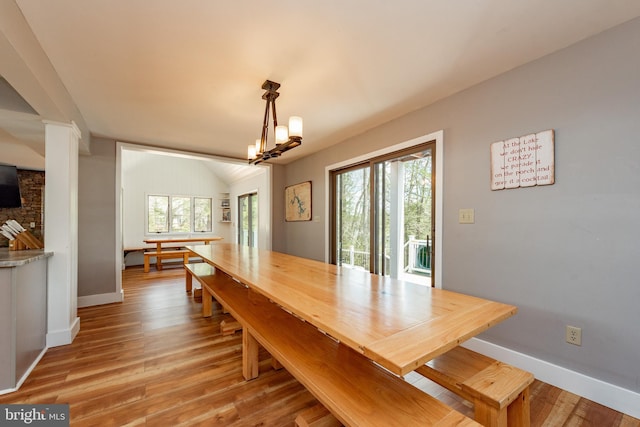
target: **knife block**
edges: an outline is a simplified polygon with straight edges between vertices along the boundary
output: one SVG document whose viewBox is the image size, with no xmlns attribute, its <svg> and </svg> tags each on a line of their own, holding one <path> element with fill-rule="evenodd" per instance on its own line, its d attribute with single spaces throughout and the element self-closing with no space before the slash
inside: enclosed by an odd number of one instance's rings
<svg viewBox="0 0 640 427">
<path fill-rule="evenodd" d="M 9 245 L 9 249 L 12 250 L 39 249 L 44 248 L 44 244 L 37 238 L 32 234 L 26 230 L 17 234 L 15 240 L 10 240 Z"/>
</svg>

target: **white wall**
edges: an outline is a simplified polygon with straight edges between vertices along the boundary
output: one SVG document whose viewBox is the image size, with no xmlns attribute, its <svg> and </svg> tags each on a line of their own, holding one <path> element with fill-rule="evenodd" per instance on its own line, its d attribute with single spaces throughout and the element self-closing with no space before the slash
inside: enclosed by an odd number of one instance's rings
<svg viewBox="0 0 640 427">
<path fill-rule="evenodd" d="M 640 414 L 640 336 L 638 332 L 640 291 L 637 264 L 640 257 L 640 228 L 637 219 L 640 208 L 640 145 L 637 138 L 640 133 L 640 56 L 636 53 L 640 42 L 640 18 L 513 70 L 343 142 L 286 166 L 286 184 L 313 180 L 313 212 L 324 212 L 324 166 L 438 130 L 444 129 L 443 288 L 517 305 L 519 313 L 482 335 L 483 340 L 558 367 L 554 375 L 534 372 L 541 379 L 631 414 Z M 555 129 L 556 182 L 552 186 L 490 191 L 489 148 L 492 142 L 547 129 Z M 296 223 L 286 223 L 286 246 L 288 253 L 322 260 L 324 247 L 307 243 L 322 240 L 327 232 L 322 221 L 305 223 L 303 239 Z M 578 347 L 565 342 L 565 325 L 582 327 L 582 346 Z M 592 379 L 591 385 L 575 387 L 565 380 L 567 370 Z M 458 224 L 458 212 L 462 208 L 475 208 L 475 224 Z M 614 390 L 623 390 L 631 405 L 614 395 Z"/>
<path fill-rule="evenodd" d="M 122 153 L 122 183 L 123 195 L 122 200 L 123 248 L 137 248 L 146 246 L 142 240 L 156 236 L 145 234 L 146 196 L 149 194 L 211 197 L 213 201 L 213 210 L 212 233 L 195 233 L 191 235 L 216 235 L 222 237 L 226 241 L 230 241 L 232 234 L 229 226 L 217 222 L 218 215 L 217 208 L 220 193 L 228 192 L 229 188 L 200 160 L 150 153 L 141 151 L 124 149 Z M 132 257 L 131 261 L 127 259 L 128 265 L 140 262 Z"/>
</svg>

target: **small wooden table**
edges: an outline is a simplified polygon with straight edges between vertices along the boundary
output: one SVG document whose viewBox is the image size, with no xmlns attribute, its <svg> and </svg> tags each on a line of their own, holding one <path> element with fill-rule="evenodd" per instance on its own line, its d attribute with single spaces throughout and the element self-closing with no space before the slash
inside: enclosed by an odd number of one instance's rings
<svg viewBox="0 0 640 427">
<path fill-rule="evenodd" d="M 212 236 L 206 237 L 202 237 L 180 238 L 155 238 L 142 240 L 148 244 L 156 244 L 156 251 L 153 256 L 156 256 L 156 269 L 161 271 L 162 267 L 162 244 L 185 243 L 197 243 L 202 242 L 206 245 L 209 245 L 210 242 L 222 240 L 224 238 L 217 236 Z M 147 265 L 148 265 L 145 261 L 145 272 L 149 271 L 148 270 Z M 185 253 L 185 262 L 187 262 L 187 256 Z"/>
<path fill-rule="evenodd" d="M 476 297 L 410 283 L 368 273 L 280 253 L 225 243 L 213 245 L 188 246 L 192 252 L 217 268 L 343 343 L 398 375 L 405 375 L 433 358 L 442 354 L 468 339 L 486 330 L 516 313 L 517 307 Z"/>
</svg>

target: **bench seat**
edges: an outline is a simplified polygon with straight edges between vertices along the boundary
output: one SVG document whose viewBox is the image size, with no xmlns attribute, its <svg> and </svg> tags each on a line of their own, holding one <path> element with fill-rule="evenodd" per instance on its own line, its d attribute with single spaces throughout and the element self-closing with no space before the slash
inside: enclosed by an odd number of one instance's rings
<svg viewBox="0 0 640 427">
<path fill-rule="evenodd" d="M 195 300 L 202 300 L 202 317 L 211 317 L 212 313 L 212 301 L 210 295 L 203 299 L 202 290 L 202 280 L 208 276 L 213 275 L 215 271 L 215 268 L 206 263 L 202 262 L 198 263 L 184 263 L 185 275 L 185 289 L 187 293 L 193 292 Z M 194 276 L 200 285 L 198 289 L 194 289 L 193 280 Z"/>
<path fill-rule="evenodd" d="M 152 251 L 144 252 L 144 273 L 149 272 L 150 268 L 150 257 L 156 257 L 156 268 L 161 271 L 162 269 L 161 259 L 173 259 L 182 258 L 185 265 L 189 262 L 189 256 L 191 252 L 187 249 L 178 249 L 174 250 L 170 250 L 158 252 L 156 251 Z"/>
<path fill-rule="evenodd" d="M 259 343 L 323 404 L 345 426 L 452 426 L 479 426 L 476 422 L 466 417 L 434 398 L 414 387 L 353 350 L 339 343 L 313 326 L 291 315 L 263 296 L 250 290 L 220 271 L 213 274 L 200 278 L 203 288 L 203 300 L 211 298 L 206 295 L 211 294 L 218 302 L 222 303 L 243 327 L 243 373 L 248 380 L 258 376 L 257 349 Z"/>
<path fill-rule="evenodd" d="M 415 371 L 474 404 L 475 420 L 486 426 L 522 426 L 526 427 L 530 425 L 530 400 L 529 386 L 534 380 L 533 374 L 483 355 L 463 347 L 458 346 L 444 354 L 430 361 L 425 365 L 418 368 Z"/>
</svg>

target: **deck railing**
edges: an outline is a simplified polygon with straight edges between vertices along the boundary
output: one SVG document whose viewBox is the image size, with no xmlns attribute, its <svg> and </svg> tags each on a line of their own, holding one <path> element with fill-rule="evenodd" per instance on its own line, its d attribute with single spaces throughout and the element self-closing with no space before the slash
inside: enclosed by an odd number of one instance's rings
<svg viewBox="0 0 640 427">
<path fill-rule="evenodd" d="M 413 236 L 409 236 L 409 241 L 406 242 L 404 246 L 405 250 L 405 264 L 404 271 L 410 273 L 423 273 L 427 274 L 431 273 L 431 238 L 424 239 L 426 240 L 417 239 Z"/>
<path fill-rule="evenodd" d="M 403 271 L 410 273 L 418 273 L 431 274 L 431 239 L 417 239 L 413 236 L 409 236 L 409 240 L 404 244 L 404 262 Z M 340 250 L 340 265 L 355 268 L 361 268 L 369 271 L 370 254 L 369 251 L 355 250 L 354 246 L 350 246 L 349 248 Z M 389 257 L 387 253 L 384 258 L 388 261 Z"/>
</svg>

